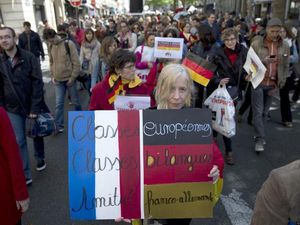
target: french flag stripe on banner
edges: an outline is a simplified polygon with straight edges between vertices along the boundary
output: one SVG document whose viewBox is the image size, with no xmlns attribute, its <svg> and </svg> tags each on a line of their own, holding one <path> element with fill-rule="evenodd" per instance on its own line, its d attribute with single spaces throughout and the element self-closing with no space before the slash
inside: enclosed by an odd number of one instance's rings
<svg viewBox="0 0 300 225">
<path fill-rule="evenodd" d="M 96 219 L 96 212 L 92 202 L 88 201 L 88 199 L 94 199 L 95 187 L 95 173 L 94 164 L 92 160 L 95 158 L 95 144 L 94 131 L 95 125 L 94 116 L 94 112 L 88 111 L 83 114 L 77 115 L 73 113 L 69 113 L 69 121 L 73 121 L 73 123 L 69 123 L 69 132 L 72 138 L 69 138 L 69 151 L 71 151 L 71 155 L 69 152 L 69 185 L 70 196 L 79 196 L 75 198 L 70 198 L 70 207 L 72 218 L 75 219 L 85 218 L 90 219 Z"/>
<path fill-rule="evenodd" d="M 128 111 L 85 111 L 75 117 L 73 113 L 69 113 L 70 119 L 73 123 L 68 125 L 71 130 L 72 138 L 69 138 L 69 148 L 72 152 L 69 156 L 69 175 L 70 195 L 75 197 L 70 198 L 71 214 L 73 219 L 81 218 L 92 219 L 105 219 L 118 218 L 121 216 L 125 218 L 140 218 L 144 216 L 143 198 L 144 183 L 140 165 L 143 164 L 143 156 L 140 155 L 140 148 L 143 148 L 142 141 L 142 115 L 142 111 L 135 111 L 134 115 Z"/>
<path fill-rule="evenodd" d="M 127 218 L 140 218 L 141 214 L 140 205 L 140 195 L 141 197 L 140 188 L 140 170 L 135 168 L 140 168 L 140 142 L 139 111 L 119 111 L 118 116 L 119 156 L 121 162 L 123 167 L 120 174 L 121 188 L 121 196 L 127 196 L 121 204 L 121 213 L 122 217 Z M 126 168 L 127 164 L 130 165 L 135 165 Z"/>
<path fill-rule="evenodd" d="M 102 200 L 104 201 L 99 200 L 96 209 L 96 219 L 109 219 L 105 216 L 109 216 L 111 218 L 115 216 L 115 218 L 119 217 L 121 209 L 119 204 L 120 198 L 115 198 L 112 196 L 120 196 L 120 170 L 119 165 L 118 138 L 118 131 L 114 128 L 118 127 L 117 121 L 118 115 L 117 111 L 95 111 L 95 123 L 93 124 L 99 125 L 95 127 L 95 148 L 94 150 L 96 159 L 101 159 L 100 163 L 95 163 L 95 170 L 97 171 L 95 174 L 95 179 L 96 183 L 95 188 L 95 194 L 99 199 L 102 196 L 111 196 L 110 200 L 106 198 Z M 115 215 L 110 214 L 114 211 Z M 113 207 L 116 210 L 112 210 Z"/>
</svg>

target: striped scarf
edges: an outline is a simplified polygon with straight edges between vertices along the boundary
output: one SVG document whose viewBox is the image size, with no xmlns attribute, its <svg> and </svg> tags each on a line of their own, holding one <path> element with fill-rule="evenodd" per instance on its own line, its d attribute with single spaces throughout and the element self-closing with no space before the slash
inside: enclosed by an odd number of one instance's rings
<svg viewBox="0 0 300 225">
<path fill-rule="evenodd" d="M 127 85 L 129 89 L 130 88 L 134 88 L 142 84 L 142 80 L 137 76 L 135 76 L 134 80 L 130 81 L 126 80 L 121 78 L 121 76 L 114 74 L 110 74 L 109 81 L 108 79 L 109 84 L 109 88 L 110 87 L 107 92 L 108 100 L 109 104 L 110 104 L 114 103 L 115 99 L 116 99 L 117 95 L 124 95 L 126 94 L 126 90 L 124 90 L 124 86 Z"/>
</svg>

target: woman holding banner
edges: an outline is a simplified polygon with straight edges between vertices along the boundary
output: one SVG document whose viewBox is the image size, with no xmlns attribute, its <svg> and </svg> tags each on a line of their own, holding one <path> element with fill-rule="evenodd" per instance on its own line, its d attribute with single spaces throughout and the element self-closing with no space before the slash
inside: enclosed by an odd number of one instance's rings
<svg viewBox="0 0 300 225">
<path fill-rule="evenodd" d="M 207 87 L 207 96 L 209 96 L 214 90 L 218 88 L 218 85 L 225 85 L 232 99 L 236 102 L 241 98 L 242 94 L 241 86 L 242 86 L 241 82 L 243 82 L 246 74 L 243 70 L 243 66 L 245 63 L 247 56 L 247 49 L 242 45 L 238 43 L 238 33 L 232 28 L 226 28 L 222 33 L 221 38 L 224 44 L 222 46 L 215 48 L 208 57 L 209 61 L 213 62 L 217 67 L 215 74 L 213 78 L 210 82 Z M 223 140 L 225 145 L 225 160 L 228 165 L 234 165 L 234 160 L 232 150 L 232 143 L 230 138 L 223 136 Z M 218 135 L 216 132 L 214 136 Z"/>
<path fill-rule="evenodd" d="M 133 95 L 152 96 L 152 89 L 145 84 L 144 85 L 142 81 L 135 73 L 135 54 L 128 50 L 122 49 L 118 49 L 112 54 L 109 64 L 109 72 L 102 82 L 98 83 L 92 90 L 91 101 L 90 100 L 89 110 L 114 110 L 114 103 L 118 95 Z M 151 105 L 154 105 L 154 100 L 152 100 Z"/>
<path fill-rule="evenodd" d="M 191 107 L 192 100 L 192 96 L 194 91 L 193 83 L 186 69 L 182 65 L 178 64 L 167 64 L 162 70 L 158 80 L 155 92 L 155 99 L 157 103 L 157 107 L 150 108 L 153 110 L 178 109 L 178 110 Z M 217 197 L 213 199 L 215 204 L 221 191 L 223 182 L 222 181 L 222 177 L 224 165 L 224 160 L 222 155 L 217 145 L 214 142 L 212 148 L 213 154 L 213 158 L 211 164 L 213 165 L 210 172 L 207 176 L 211 179 L 214 184 L 217 191 Z M 167 225 L 189 225 L 192 219 L 188 218 L 183 219 L 159 219 L 160 224 Z M 117 222 L 123 221 L 130 222 L 134 225 L 138 224 L 142 224 L 140 220 L 131 220 L 120 218 L 116 219 Z M 151 224 L 153 220 L 144 221 L 144 224 Z"/>
<path fill-rule="evenodd" d="M 192 101 L 192 96 L 194 92 L 194 88 L 193 83 L 186 69 L 182 65 L 178 64 L 169 64 L 163 68 L 159 76 L 155 92 L 155 99 L 157 103 L 156 109 L 160 110 L 163 109 L 180 109 L 187 108 L 191 107 Z M 214 142 L 213 147 L 213 167 L 207 177 L 211 177 L 213 182 L 216 183 L 220 177 L 222 177 L 224 165 L 224 160 L 222 155 L 217 145 Z M 178 225 L 189 225 L 192 219 L 168 219 L 166 220 L 159 220 L 159 222 L 163 224 Z M 221 180 L 215 185 L 221 185 L 223 179 L 219 179 Z M 172 76 L 169 75 L 172 74 Z"/>
</svg>

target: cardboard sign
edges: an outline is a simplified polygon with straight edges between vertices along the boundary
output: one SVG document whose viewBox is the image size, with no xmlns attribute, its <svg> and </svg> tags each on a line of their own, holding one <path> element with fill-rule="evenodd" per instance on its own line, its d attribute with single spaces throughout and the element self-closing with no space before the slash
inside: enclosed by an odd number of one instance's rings
<svg viewBox="0 0 300 225">
<path fill-rule="evenodd" d="M 254 89 L 261 83 L 264 78 L 264 77 L 266 70 L 265 66 L 263 64 L 252 47 L 250 47 L 248 51 L 247 58 L 245 63 L 243 67 L 250 76 L 251 74 L 251 76 L 250 80 Z"/>
<path fill-rule="evenodd" d="M 72 219 L 113 219 L 121 217 L 128 218 L 202 218 L 212 217 L 214 189 L 211 179 L 207 176 L 213 165 L 211 114 L 209 109 L 183 109 L 179 110 L 86 111 L 69 112 L 69 185 L 70 213 Z"/>
<path fill-rule="evenodd" d="M 146 109 L 150 108 L 151 104 L 150 105 L 151 100 L 149 96 L 126 96 L 118 95 L 115 100 L 114 105 L 115 110 L 133 110 Z"/>
<path fill-rule="evenodd" d="M 169 38 L 159 37 L 155 37 L 154 52 L 154 57 L 159 58 L 167 58 L 178 59 L 182 59 L 183 53 L 183 46 L 184 42 L 183 38 Z"/>
</svg>

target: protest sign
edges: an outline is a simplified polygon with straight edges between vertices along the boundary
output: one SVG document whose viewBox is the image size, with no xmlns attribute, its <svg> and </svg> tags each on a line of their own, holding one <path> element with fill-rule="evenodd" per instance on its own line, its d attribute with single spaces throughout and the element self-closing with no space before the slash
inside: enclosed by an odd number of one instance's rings
<svg viewBox="0 0 300 225">
<path fill-rule="evenodd" d="M 150 108 L 151 104 L 150 105 L 151 100 L 149 96 L 126 96 L 118 95 L 115 100 L 114 105 L 115 110 L 134 110 L 145 109 Z"/>
<path fill-rule="evenodd" d="M 183 38 L 171 38 L 159 37 L 155 37 L 154 52 L 154 57 L 159 58 L 167 58 L 178 59 L 182 59 L 183 53 L 183 46 L 184 42 Z"/>
<path fill-rule="evenodd" d="M 215 192 L 211 179 L 207 176 L 213 166 L 211 112 L 207 109 L 183 109 L 181 110 L 155 110 L 95 111 L 87 111 L 69 112 L 69 187 L 70 213 L 72 219 L 113 219 L 121 217 L 128 218 L 195 218 L 212 217 Z"/>
<path fill-rule="evenodd" d="M 251 76 L 250 79 L 251 82 L 254 89 L 261 83 L 264 78 L 264 77 L 266 70 L 265 66 L 263 64 L 252 47 L 250 47 L 248 51 L 247 58 L 243 68 L 245 69 L 247 73 Z"/>
</svg>

